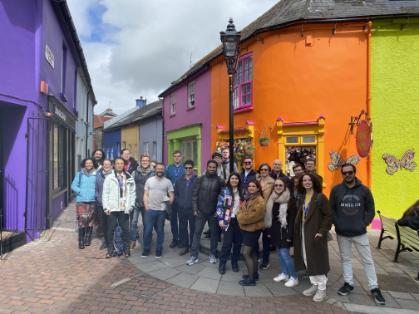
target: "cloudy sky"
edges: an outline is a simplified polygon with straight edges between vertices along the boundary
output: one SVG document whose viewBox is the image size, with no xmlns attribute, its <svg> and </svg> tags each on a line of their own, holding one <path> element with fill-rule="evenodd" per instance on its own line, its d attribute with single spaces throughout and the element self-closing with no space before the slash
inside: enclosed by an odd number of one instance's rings
<svg viewBox="0 0 419 314">
<path fill-rule="evenodd" d="M 157 100 L 157 95 L 165 89 L 194 63 L 219 44 L 219 31 L 225 30 L 229 17 L 233 17 L 237 29 L 241 29 L 273 6 L 279 0 L 120 0 L 67 0 L 75 24 L 82 43 L 98 104 L 95 111 L 100 112 L 110 106 L 115 112 L 120 113 L 134 106 L 136 97 L 145 96 L 149 102 Z"/>
</svg>

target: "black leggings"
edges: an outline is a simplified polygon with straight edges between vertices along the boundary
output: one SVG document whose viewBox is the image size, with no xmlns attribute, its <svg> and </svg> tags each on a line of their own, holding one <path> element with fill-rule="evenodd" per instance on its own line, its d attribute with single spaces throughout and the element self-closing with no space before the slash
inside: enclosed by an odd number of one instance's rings
<svg viewBox="0 0 419 314">
<path fill-rule="evenodd" d="M 258 265 L 256 252 L 254 252 L 254 247 L 249 246 L 245 245 L 243 251 L 243 255 L 248 272 L 249 278 L 254 279 L 257 272 Z"/>
</svg>

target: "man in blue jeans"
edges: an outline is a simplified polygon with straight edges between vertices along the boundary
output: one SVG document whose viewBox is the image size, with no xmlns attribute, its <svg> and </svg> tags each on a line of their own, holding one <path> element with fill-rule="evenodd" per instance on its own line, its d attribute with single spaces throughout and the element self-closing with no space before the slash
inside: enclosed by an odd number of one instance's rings
<svg viewBox="0 0 419 314">
<path fill-rule="evenodd" d="M 143 200 L 145 208 L 145 213 L 144 240 L 143 238 L 144 245 L 142 257 L 148 257 L 151 249 L 151 244 L 153 226 L 157 230 L 156 258 L 160 258 L 162 256 L 162 252 L 164 240 L 164 225 L 167 208 L 174 200 L 174 189 L 171 181 L 164 176 L 165 166 L 161 163 L 157 163 L 155 170 L 155 175 L 147 180 L 144 187 L 144 196 Z"/>
</svg>

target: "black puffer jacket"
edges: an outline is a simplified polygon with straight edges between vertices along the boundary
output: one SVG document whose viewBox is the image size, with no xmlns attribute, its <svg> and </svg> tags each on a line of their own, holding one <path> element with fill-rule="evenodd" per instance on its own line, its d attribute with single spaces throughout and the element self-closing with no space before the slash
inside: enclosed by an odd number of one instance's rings
<svg viewBox="0 0 419 314">
<path fill-rule="evenodd" d="M 211 214 L 215 213 L 217 204 L 218 196 L 224 186 L 224 181 L 215 173 L 210 175 L 207 171 L 204 175 L 196 179 L 193 190 L 192 195 L 192 199 L 193 211 L 199 213 L 207 214 Z"/>
<path fill-rule="evenodd" d="M 149 167 L 148 169 L 144 169 L 139 166 L 132 174 L 134 178 L 136 186 L 136 206 L 139 207 L 144 207 L 143 199 L 145 182 L 147 181 L 147 179 L 155 175 L 154 171 Z"/>
</svg>

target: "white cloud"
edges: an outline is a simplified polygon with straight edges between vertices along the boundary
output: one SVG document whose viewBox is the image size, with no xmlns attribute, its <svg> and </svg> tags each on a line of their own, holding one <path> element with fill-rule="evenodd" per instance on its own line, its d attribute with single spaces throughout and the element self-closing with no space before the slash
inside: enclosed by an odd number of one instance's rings
<svg viewBox="0 0 419 314">
<path fill-rule="evenodd" d="M 102 22 L 119 30 L 105 35 L 106 41 L 100 43 L 82 42 L 98 103 L 96 111 L 100 111 L 111 105 L 115 111 L 120 113 L 134 106 L 134 99 L 144 95 L 149 101 L 157 100 L 157 95 L 188 69 L 190 65 L 190 59 L 194 63 L 220 44 L 219 31 L 225 30 L 229 17 L 233 17 L 237 29 L 241 29 L 275 4 L 277 0 L 232 0 L 228 1 L 216 0 L 203 0 L 199 1 L 189 0 L 152 0 L 67 0 L 81 39 L 88 38 L 97 26 L 89 24 L 88 9 L 98 3 L 107 9 L 103 16 Z"/>
</svg>

